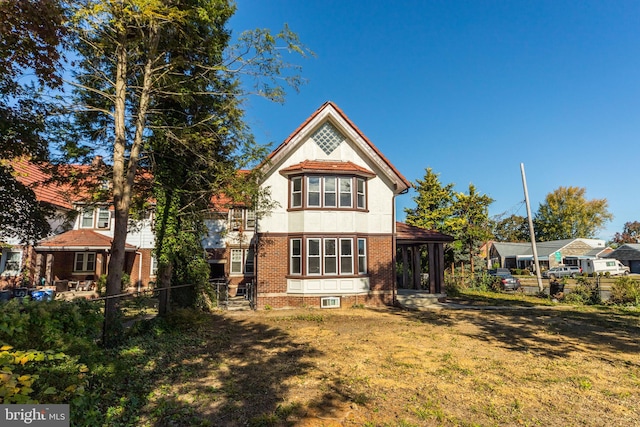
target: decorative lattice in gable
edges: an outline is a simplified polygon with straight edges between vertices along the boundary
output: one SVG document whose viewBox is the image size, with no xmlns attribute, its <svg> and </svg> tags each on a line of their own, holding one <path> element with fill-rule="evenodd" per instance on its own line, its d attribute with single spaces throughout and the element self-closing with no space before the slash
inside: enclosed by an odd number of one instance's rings
<svg viewBox="0 0 640 427">
<path fill-rule="evenodd" d="M 321 149 L 329 156 L 346 138 L 329 122 L 325 122 L 312 136 L 312 138 Z"/>
</svg>

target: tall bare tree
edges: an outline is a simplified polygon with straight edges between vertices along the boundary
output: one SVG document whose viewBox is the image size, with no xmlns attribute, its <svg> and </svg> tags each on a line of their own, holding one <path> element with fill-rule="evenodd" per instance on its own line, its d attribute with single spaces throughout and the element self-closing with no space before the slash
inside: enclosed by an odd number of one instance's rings
<svg viewBox="0 0 640 427">
<path fill-rule="evenodd" d="M 75 100 L 79 110 L 75 120 L 87 138 L 101 145 L 112 165 L 111 189 L 113 196 L 115 230 L 108 268 L 107 297 L 119 293 L 125 258 L 125 245 L 128 223 L 139 166 L 148 160 L 148 141 L 159 128 L 154 126 L 162 116 L 179 117 L 189 104 L 197 104 L 199 97 L 223 97 L 233 87 L 232 95 L 239 96 L 237 82 L 225 88 L 215 83 L 222 78 L 234 80 L 244 76 L 253 77 L 255 85 L 241 94 L 254 93 L 282 102 L 285 92 L 282 84 L 289 84 L 296 88 L 301 81 L 298 74 L 299 68 L 285 63 L 283 55 L 289 52 L 305 53 L 296 36 L 287 27 L 276 35 L 266 30 L 249 31 L 240 37 L 238 47 L 227 47 L 218 37 L 235 8 L 231 2 L 224 0 L 178 0 L 170 2 L 158 0 L 86 0 L 78 3 L 72 23 L 75 37 L 75 48 L 79 55 L 75 78 Z M 107 300 L 106 327 L 117 326 L 117 304 L 115 298 Z M 223 109 L 197 117 L 201 123 L 210 123 L 236 111 L 238 106 L 232 106 L 226 113 Z M 199 124 L 188 120 L 194 116 L 183 114 L 183 120 L 174 122 L 172 135 L 178 135 L 174 128 L 195 128 Z M 219 54 L 213 56 L 199 54 L 210 43 L 217 43 Z M 193 56 L 184 49 L 176 56 L 176 47 L 180 42 L 195 49 Z M 200 26 L 198 34 L 190 30 L 195 20 Z M 164 135 L 170 134 L 165 126 Z M 164 102 L 171 97 L 174 102 Z M 177 147 L 182 141 L 175 140 Z"/>
</svg>

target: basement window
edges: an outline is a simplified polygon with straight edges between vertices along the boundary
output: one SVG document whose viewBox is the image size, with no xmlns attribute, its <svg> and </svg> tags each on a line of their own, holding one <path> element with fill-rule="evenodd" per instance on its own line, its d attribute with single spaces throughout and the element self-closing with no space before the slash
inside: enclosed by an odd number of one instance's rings
<svg viewBox="0 0 640 427">
<path fill-rule="evenodd" d="M 340 297 L 322 297 L 321 300 L 321 308 L 340 308 Z"/>
</svg>

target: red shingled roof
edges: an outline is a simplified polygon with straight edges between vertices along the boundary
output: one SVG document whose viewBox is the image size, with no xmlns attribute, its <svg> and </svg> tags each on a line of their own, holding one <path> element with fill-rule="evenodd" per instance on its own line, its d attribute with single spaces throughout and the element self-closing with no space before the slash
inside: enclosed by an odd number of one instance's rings
<svg viewBox="0 0 640 427">
<path fill-rule="evenodd" d="M 14 169 L 16 178 L 19 182 L 33 190 L 38 201 L 48 203 L 55 206 L 67 209 L 71 209 L 72 205 L 69 193 L 70 186 L 52 182 L 50 182 L 51 176 L 40 166 L 23 159 L 12 161 L 11 165 Z"/>
<path fill-rule="evenodd" d="M 280 170 L 280 174 L 287 175 L 293 173 L 298 173 L 303 172 L 307 173 L 320 172 L 345 173 L 353 173 L 364 176 L 372 177 L 376 176 L 373 172 L 363 167 L 357 165 L 352 162 L 310 160 L 306 160 L 302 162 Z"/>
<path fill-rule="evenodd" d="M 111 248 L 112 238 L 94 231 L 85 229 L 71 230 L 61 234 L 42 240 L 39 244 L 36 249 L 45 250 L 102 250 Z M 125 250 L 136 250 L 135 246 L 126 243 Z"/>
</svg>

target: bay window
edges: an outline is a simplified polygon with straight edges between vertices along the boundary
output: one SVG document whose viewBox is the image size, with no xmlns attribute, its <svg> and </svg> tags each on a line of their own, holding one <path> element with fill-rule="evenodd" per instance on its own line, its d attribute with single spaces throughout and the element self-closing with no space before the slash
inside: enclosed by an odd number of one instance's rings
<svg viewBox="0 0 640 427">
<path fill-rule="evenodd" d="M 337 209 L 351 209 L 366 210 L 366 193 L 367 179 L 354 176 L 335 176 L 311 175 L 309 176 L 295 176 L 290 179 L 290 194 L 289 204 L 290 208 L 305 208 L 314 209 L 318 208 Z"/>
<path fill-rule="evenodd" d="M 290 274 L 301 276 L 343 276 L 363 275 L 367 274 L 367 254 L 366 239 L 349 237 L 311 237 L 306 239 L 298 238 L 292 238 L 289 242 Z M 357 252 L 353 252 L 356 247 Z"/>
</svg>

